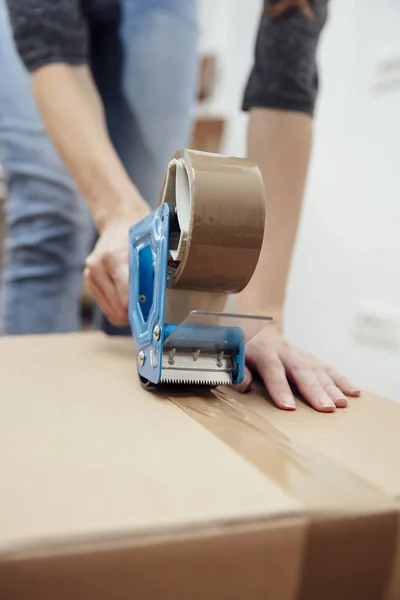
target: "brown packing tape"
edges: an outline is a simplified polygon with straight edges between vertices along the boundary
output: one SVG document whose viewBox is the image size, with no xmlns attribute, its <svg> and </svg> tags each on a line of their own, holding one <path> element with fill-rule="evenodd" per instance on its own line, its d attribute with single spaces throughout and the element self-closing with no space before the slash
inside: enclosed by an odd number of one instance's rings
<svg viewBox="0 0 400 600">
<path fill-rule="evenodd" d="M 353 600 L 357 598 L 365 600 L 377 600 L 381 598 L 398 599 L 400 591 L 395 589 L 396 582 L 390 581 L 398 540 L 398 514 L 396 504 L 379 490 L 333 461 L 302 444 L 293 441 L 266 419 L 234 398 L 234 392 L 218 390 L 204 391 L 195 396 L 177 392 L 168 396 L 170 400 L 216 436 L 263 472 L 283 489 L 301 502 L 310 516 L 303 560 L 303 577 L 298 596 L 299 600 Z M 368 564 L 368 574 L 364 571 Z"/>
<path fill-rule="evenodd" d="M 298 595 L 299 600 L 372 599 L 381 598 L 388 587 L 396 548 L 397 510 L 390 499 L 363 480 L 307 446 L 291 440 L 267 420 L 243 405 L 231 395 L 218 391 L 192 396 L 182 393 L 169 397 L 173 402 L 303 504 L 309 519 L 303 563 L 303 576 Z M 264 235 L 265 209 L 264 190 L 261 175 L 256 165 L 248 161 L 184 150 L 177 153 L 169 165 L 160 201 L 176 205 L 180 230 L 179 243 L 172 254 L 174 268 L 170 272 L 167 299 L 166 321 L 181 322 L 191 310 L 223 311 L 229 293 L 239 292 L 249 283 L 257 263 Z M 366 563 L 369 569 L 367 578 L 363 575 Z"/>
<path fill-rule="evenodd" d="M 189 226 L 179 266 L 171 277 L 170 286 L 187 290 L 208 291 L 230 293 L 240 292 L 250 281 L 258 260 L 263 240 L 265 220 L 265 198 L 262 177 L 256 164 L 246 159 L 228 157 L 195 151 L 181 150 L 176 153 L 168 169 L 162 201 L 174 204 L 178 193 L 176 176 L 180 168 L 182 185 L 187 187 L 190 205 Z"/>
<path fill-rule="evenodd" d="M 166 301 L 166 308 L 165 321 L 171 323 L 180 323 L 193 311 L 220 312 L 224 312 L 227 302 L 228 296 L 225 294 L 220 294 L 204 292 L 198 292 L 171 288 L 167 290 Z"/>
<path fill-rule="evenodd" d="M 389 585 L 397 540 L 397 508 L 391 500 L 368 483 L 307 446 L 291 440 L 267 420 L 235 400 L 234 395 L 215 391 L 192 396 L 182 393 L 169 397 L 173 402 L 260 470 L 284 490 L 301 502 L 309 519 L 303 562 L 302 579 L 298 595 L 299 600 L 372 599 L 382 598 Z M 223 311 L 229 294 L 240 292 L 249 283 L 258 261 L 263 240 L 265 219 L 265 199 L 263 182 L 259 169 L 250 161 L 183 149 L 176 153 L 168 168 L 160 201 L 175 205 L 180 229 L 171 250 L 171 267 L 169 271 L 165 321 L 179 323 L 193 310 Z M 368 564 L 368 577 L 364 576 L 364 566 Z"/>
<path fill-rule="evenodd" d="M 265 193 L 261 174 L 256 164 L 248 160 L 190 150 L 179 150 L 168 166 L 160 201 L 175 205 L 180 226 L 180 241 L 173 258 L 177 267 L 170 271 L 169 278 L 167 299 L 166 320 L 172 322 L 181 322 L 191 310 L 223 311 L 229 293 L 239 292 L 249 283 L 258 261 L 264 235 L 265 217 Z"/>
</svg>

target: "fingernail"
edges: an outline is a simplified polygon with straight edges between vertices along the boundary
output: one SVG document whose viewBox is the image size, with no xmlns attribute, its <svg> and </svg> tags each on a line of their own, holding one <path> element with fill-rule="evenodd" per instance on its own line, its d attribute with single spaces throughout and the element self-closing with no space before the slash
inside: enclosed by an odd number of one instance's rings
<svg viewBox="0 0 400 600">
<path fill-rule="evenodd" d="M 279 397 L 280 403 L 283 407 L 287 409 L 294 410 L 296 409 L 295 401 L 292 395 L 284 391 Z"/>
<path fill-rule="evenodd" d="M 345 380 L 343 386 L 338 385 L 342 388 L 340 389 L 348 388 L 350 391 L 351 395 L 358 395 L 362 392 L 361 391 L 358 387 L 354 385 L 354 383 L 347 380 Z"/>
<path fill-rule="evenodd" d="M 347 407 L 348 403 L 348 401 L 346 397 L 344 396 L 340 396 L 336 397 L 334 402 L 337 408 L 342 408 Z"/>
<path fill-rule="evenodd" d="M 324 408 L 335 410 L 335 405 L 332 399 L 331 399 L 329 395 L 324 392 L 320 392 L 315 395 L 315 402 L 319 407 Z"/>
</svg>

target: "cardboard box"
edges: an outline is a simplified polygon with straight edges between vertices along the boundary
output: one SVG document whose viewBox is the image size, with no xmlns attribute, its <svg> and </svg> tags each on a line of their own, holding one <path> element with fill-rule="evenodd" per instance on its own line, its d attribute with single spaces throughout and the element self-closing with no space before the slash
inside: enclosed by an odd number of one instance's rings
<svg viewBox="0 0 400 600">
<path fill-rule="evenodd" d="M 220 153 L 225 127 L 225 119 L 217 117 L 197 117 L 195 121 L 194 120 L 192 135 L 190 143 L 190 148 L 205 152 L 216 153 Z"/>
<path fill-rule="evenodd" d="M 123 600 L 127 599 L 208 600 L 270 599 L 277 600 L 396 600 L 400 598 L 399 510 L 400 482 L 400 405 L 365 394 L 334 414 L 318 414 L 302 404 L 294 414 L 277 411 L 260 392 L 244 397 L 229 391 L 189 396 L 180 392 L 169 398 L 142 390 L 137 381 L 134 342 L 129 339 L 111 339 L 95 332 L 73 335 L 0 339 L 0 600 Z"/>
</svg>

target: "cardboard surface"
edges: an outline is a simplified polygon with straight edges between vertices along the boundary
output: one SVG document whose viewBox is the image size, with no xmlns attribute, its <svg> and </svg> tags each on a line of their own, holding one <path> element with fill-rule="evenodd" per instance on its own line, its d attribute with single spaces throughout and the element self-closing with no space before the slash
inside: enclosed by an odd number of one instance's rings
<svg viewBox="0 0 400 600">
<path fill-rule="evenodd" d="M 205 430 L 166 399 L 153 396 L 139 387 L 133 342 L 108 340 L 100 335 L 83 334 L 79 336 L 20 339 L 0 340 L 0 349 L 6 352 L 6 362 L 1 359 L 1 394 L 0 409 L 1 437 L 0 460 L 3 490 L 0 499 L 0 549 L 6 549 L 17 543 L 29 543 L 38 539 L 59 538 L 69 535 L 79 536 L 176 528 L 206 522 L 217 523 L 298 512 L 300 506 L 231 449 Z"/>
<path fill-rule="evenodd" d="M 270 402 L 260 393 L 249 394 L 246 398 L 246 404 L 259 414 L 266 418 L 291 438 L 308 444 L 318 451 L 373 483 L 390 495 L 400 499 L 400 404 L 365 392 L 358 398 L 350 399 L 348 410 L 338 410 L 322 421 L 319 414 L 300 402 L 296 411 L 287 415 L 280 411 L 276 411 Z"/>
<path fill-rule="evenodd" d="M 0 496 L 0 599 L 42 599 L 170 598 L 176 600 L 208 598 L 340 599 L 400 599 L 399 578 L 400 406 L 365 394 L 347 408 L 332 415 L 321 415 L 302 405 L 296 413 L 282 413 L 259 394 L 242 396 L 231 393 L 210 398 L 159 397 L 139 388 L 133 341 L 90 334 L 0 339 L 0 471 L 3 483 Z"/>
</svg>

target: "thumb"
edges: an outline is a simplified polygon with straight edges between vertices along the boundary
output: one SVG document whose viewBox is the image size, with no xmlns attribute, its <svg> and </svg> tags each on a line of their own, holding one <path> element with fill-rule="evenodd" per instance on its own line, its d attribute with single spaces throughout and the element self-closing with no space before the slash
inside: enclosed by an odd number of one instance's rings
<svg viewBox="0 0 400 600">
<path fill-rule="evenodd" d="M 251 372 L 246 366 L 245 368 L 244 377 L 242 382 L 241 383 L 234 386 L 232 387 L 242 393 L 245 393 L 250 391 L 253 377 Z"/>
</svg>

